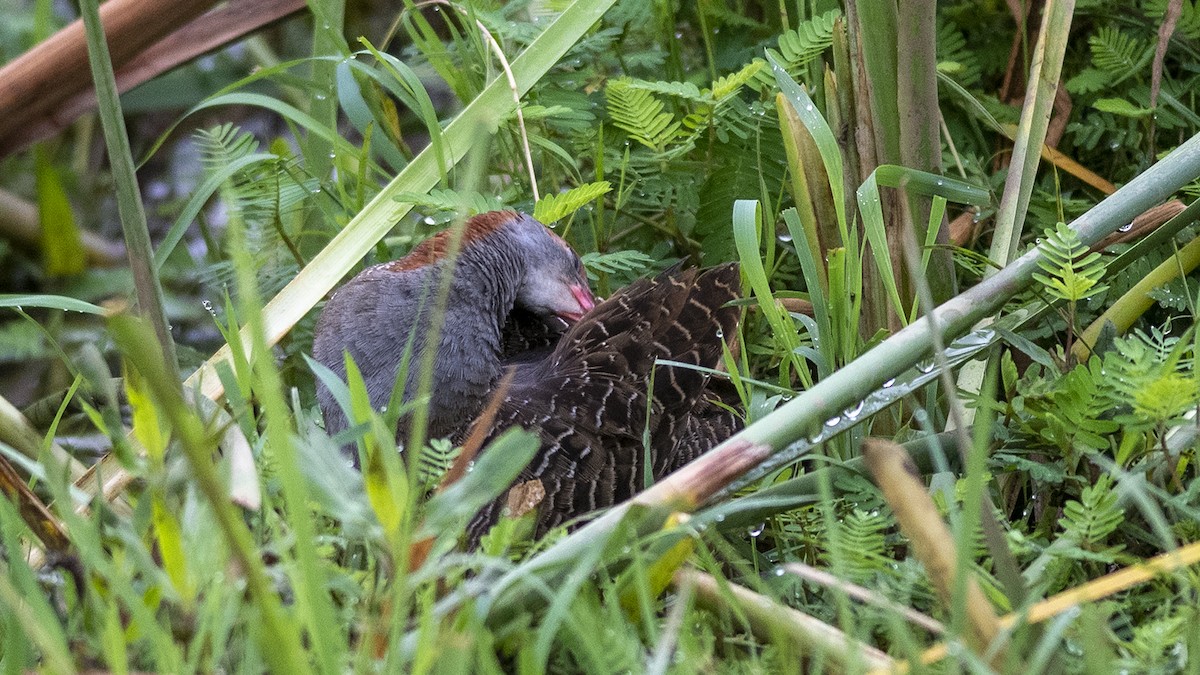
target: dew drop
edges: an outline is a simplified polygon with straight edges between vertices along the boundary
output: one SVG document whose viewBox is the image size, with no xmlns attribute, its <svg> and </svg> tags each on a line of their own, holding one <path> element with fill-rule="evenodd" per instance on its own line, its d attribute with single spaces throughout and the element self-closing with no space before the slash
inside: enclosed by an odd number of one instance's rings
<svg viewBox="0 0 1200 675">
<path fill-rule="evenodd" d="M 866 401 L 860 401 L 854 406 L 847 408 L 844 412 L 845 417 L 850 420 L 855 420 L 862 412 Z"/>
<path fill-rule="evenodd" d="M 436 222 L 434 218 L 430 216 L 426 216 L 423 220 L 424 225 L 429 225 L 431 226 L 436 224 Z"/>
<path fill-rule="evenodd" d="M 785 575 L 785 569 L 781 566 L 776 566 L 773 571 L 774 576 L 781 577 Z"/>
<path fill-rule="evenodd" d="M 839 424 L 841 420 L 840 416 L 836 415 L 825 421 L 825 426 L 830 428 L 835 427 Z"/>
<path fill-rule="evenodd" d="M 748 533 L 751 538 L 756 538 L 762 535 L 765 528 L 765 523 L 759 523 L 748 528 Z"/>
<path fill-rule="evenodd" d="M 916 364 L 916 369 L 922 373 L 927 374 L 931 372 L 934 368 L 935 364 L 932 360 L 926 360 L 920 361 Z"/>
<path fill-rule="evenodd" d="M 895 384 L 896 380 L 895 378 L 891 378 L 889 379 L 883 383 L 882 387 L 885 388 L 889 388 L 893 386 Z"/>
<path fill-rule="evenodd" d="M 790 233 L 782 233 L 778 235 L 779 242 L 788 243 L 794 240 Z"/>
<path fill-rule="evenodd" d="M 1119 232 L 1130 232 L 1133 228 L 1133 222 L 1120 226 L 1118 229 Z"/>
<path fill-rule="evenodd" d="M 211 316 L 216 317 L 217 315 L 214 308 L 212 303 L 206 299 L 201 303 L 204 308 Z"/>
</svg>

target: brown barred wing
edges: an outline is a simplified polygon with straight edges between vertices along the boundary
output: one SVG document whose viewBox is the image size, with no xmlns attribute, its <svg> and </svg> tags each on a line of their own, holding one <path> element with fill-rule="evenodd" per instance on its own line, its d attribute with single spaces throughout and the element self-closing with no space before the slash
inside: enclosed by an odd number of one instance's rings
<svg viewBox="0 0 1200 675">
<path fill-rule="evenodd" d="M 516 482 L 540 481 L 546 494 L 538 509 L 538 535 L 577 516 L 628 499 L 644 486 L 643 468 L 648 453 L 656 475 L 661 471 L 657 454 L 681 455 L 681 442 L 706 443 L 713 430 L 703 428 L 707 416 L 695 414 L 707 405 L 705 390 L 708 376 L 696 370 L 655 365 L 658 358 L 712 368 L 720 362 L 722 336 L 735 333 L 738 312 L 724 305 L 737 296 L 737 267 L 729 265 L 702 272 L 675 268 L 656 277 L 637 281 L 594 309 L 566 332 L 550 356 L 542 361 L 518 364 L 512 387 L 497 416 L 490 437 L 514 425 L 537 431 L 543 446 Z M 505 500 L 498 500 L 474 518 L 469 533 L 472 546 L 499 517 Z M 646 401 L 654 371 L 653 399 Z"/>
</svg>

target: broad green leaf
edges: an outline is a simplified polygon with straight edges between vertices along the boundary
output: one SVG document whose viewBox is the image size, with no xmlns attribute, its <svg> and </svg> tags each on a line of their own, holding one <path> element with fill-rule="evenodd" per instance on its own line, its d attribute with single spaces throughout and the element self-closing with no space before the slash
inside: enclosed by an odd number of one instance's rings
<svg viewBox="0 0 1200 675">
<path fill-rule="evenodd" d="M 1095 108 L 1100 111 L 1133 118 L 1143 118 L 1149 116 L 1153 111 L 1149 109 L 1139 107 L 1125 99 L 1121 98 L 1102 98 L 1097 100 L 1091 105 Z"/>
<path fill-rule="evenodd" d="M 106 310 L 96 305 L 70 297 L 54 295 L 38 295 L 0 294 L 0 308 L 9 308 L 22 309 L 26 307 L 34 307 L 65 310 L 98 315 L 106 315 Z"/>
<path fill-rule="evenodd" d="M 151 498 L 152 508 L 152 518 L 164 569 L 170 578 L 175 589 L 187 606 L 195 600 L 195 589 L 188 572 L 188 561 L 182 542 L 182 530 L 176 514 L 165 504 L 163 495 L 156 492 Z"/>
<path fill-rule="evenodd" d="M 601 197 L 611 191 L 611 184 L 607 181 L 598 181 L 582 185 L 562 193 L 546 195 L 539 200 L 535 206 L 533 216 L 537 220 L 543 223 L 550 224 L 572 214 L 584 205 Z"/>
<path fill-rule="evenodd" d="M 146 384 L 141 374 L 135 368 L 125 368 L 124 379 L 125 389 L 132 411 L 132 426 L 134 436 L 147 452 L 151 460 L 160 467 L 170 438 L 169 424 L 161 416 L 146 388 Z"/>
<path fill-rule="evenodd" d="M 86 265 L 86 258 L 78 227 L 58 171 L 54 165 L 47 149 L 42 144 L 35 148 L 35 160 L 38 212 L 41 227 L 43 260 L 46 272 L 49 276 L 68 276 L 82 273 Z"/>
</svg>

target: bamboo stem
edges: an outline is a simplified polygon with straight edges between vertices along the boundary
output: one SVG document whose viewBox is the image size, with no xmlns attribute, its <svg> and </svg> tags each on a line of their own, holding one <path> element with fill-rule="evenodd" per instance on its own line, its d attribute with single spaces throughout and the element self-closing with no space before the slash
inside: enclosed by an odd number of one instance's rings
<svg viewBox="0 0 1200 675">
<path fill-rule="evenodd" d="M 83 21 L 77 20 L 0 69 L 0 156 L 21 146 L 28 127 L 49 114 L 78 92 L 90 88 L 92 80 L 88 66 L 89 60 Z M 108 0 L 99 11 L 113 65 L 119 68 L 177 27 L 187 23 L 216 4 L 218 0 Z"/>
</svg>

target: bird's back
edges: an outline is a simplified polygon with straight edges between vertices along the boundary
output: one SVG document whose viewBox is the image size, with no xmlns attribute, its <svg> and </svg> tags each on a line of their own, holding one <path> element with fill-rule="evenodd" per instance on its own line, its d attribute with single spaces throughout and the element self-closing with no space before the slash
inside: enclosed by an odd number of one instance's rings
<svg viewBox="0 0 1200 675">
<path fill-rule="evenodd" d="M 514 425 L 538 432 L 543 446 L 516 482 L 540 481 L 546 495 L 538 509 L 538 535 L 583 513 L 624 501 L 643 488 L 646 455 L 656 479 L 674 470 L 737 430 L 738 417 L 714 401 L 723 395 L 709 387 L 709 375 L 693 368 L 655 364 L 659 359 L 712 369 L 720 365 L 724 340 L 734 336 L 740 311 L 726 304 L 740 296 L 739 271 L 734 263 L 705 270 L 674 268 L 654 278 L 637 281 L 604 302 L 566 331 L 547 358 L 518 364 L 511 388 L 488 435 L 493 436 Z M 504 503 L 502 498 L 483 510 L 472 523 L 469 534 L 473 544 L 498 518 Z"/>
</svg>

